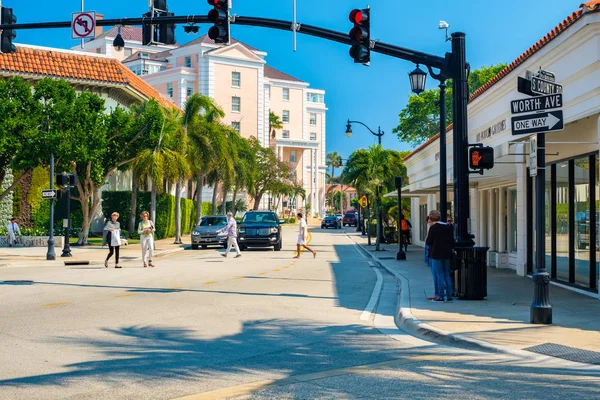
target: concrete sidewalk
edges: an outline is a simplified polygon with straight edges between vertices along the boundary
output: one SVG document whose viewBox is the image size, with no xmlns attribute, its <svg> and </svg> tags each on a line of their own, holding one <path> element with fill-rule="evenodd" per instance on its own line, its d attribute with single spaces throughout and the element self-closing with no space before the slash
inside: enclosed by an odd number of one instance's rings
<svg viewBox="0 0 600 400">
<path fill-rule="evenodd" d="M 550 290 L 550 300 L 553 307 L 553 325 L 534 325 L 529 323 L 530 307 L 533 297 L 533 283 L 530 278 L 517 276 L 514 271 L 488 268 L 488 298 L 482 301 L 455 300 L 451 303 L 433 303 L 426 298 L 433 295 L 433 280 L 429 269 L 423 261 L 423 248 L 410 245 L 406 261 L 395 261 L 398 245 L 382 245 L 384 251 L 374 252 L 375 246 L 366 246 L 367 238 L 354 233 L 349 233 L 350 237 L 403 282 L 398 319 L 404 327 L 420 335 L 449 343 L 486 348 L 497 351 L 513 352 L 544 344 L 557 344 L 583 350 L 600 351 L 600 300 L 551 285 Z M 600 352 L 596 357 L 600 363 Z"/>
<path fill-rule="evenodd" d="M 108 252 L 108 247 L 96 246 L 75 246 L 71 245 L 71 251 L 72 257 L 61 257 L 62 252 L 62 248 L 55 247 L 56 260 L 50 261 L 46 260 L 47 247 L 22 247 L 0 248 L 0 267 L 26 267 L 49 266 L 63 266 L 65 261 L 89 261 L 91 265 L 103 264 Z M 174 238 L 168 238 L 155 241 L 154 259 L 155 258 L 183 251 L 189 245 L 184 237 L 184 244 L 173 244 Z M 120 263 L 125 263 L 133 261 L 141 261 L 141 247 L 139 243 L 120 247 Z M 114 266 L 114 255 L 110 262 L 110 266 Z"/>
</svg>

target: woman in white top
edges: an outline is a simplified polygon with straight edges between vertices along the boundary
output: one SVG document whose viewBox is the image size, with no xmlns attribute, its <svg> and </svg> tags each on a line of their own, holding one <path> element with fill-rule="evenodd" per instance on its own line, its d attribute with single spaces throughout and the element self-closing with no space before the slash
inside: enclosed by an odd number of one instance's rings
<svg viewBox="0 0 600 400">
<path fill-rule="evenodd" d="M 297 254 L 294 258 L 299 258 L 301 253 L 301 249 L 302 247 L 308 250 L 313 254 L 313 258 L 317 257 L 316 256 L 316 252 L 306 245 L 306 239 L 308 235 L 308 227 L 307 223 L 303 218 L 302 213 L 298 213 L 297 216 L 299 219 L 299 231 L 297 245 Z"/>
<path fill-rule="evenodd" d="M 138 232 L 140 236 L 140 240 L 142 251 L 143 266 L 146 267 L 149 265 L 150 267 L 154 267 L 152 260 L 153 256 L 154 240 L 154 236 L 153 236 L 155 229 L 153 222 L 149 218 L 149 214 L 147 211 L 143 211 L 141 214 L 142 221 L 139 222 L 138 227 Z M 148 264 L 146 261 L 146 254 L 148 251 Z"/>
</svg>

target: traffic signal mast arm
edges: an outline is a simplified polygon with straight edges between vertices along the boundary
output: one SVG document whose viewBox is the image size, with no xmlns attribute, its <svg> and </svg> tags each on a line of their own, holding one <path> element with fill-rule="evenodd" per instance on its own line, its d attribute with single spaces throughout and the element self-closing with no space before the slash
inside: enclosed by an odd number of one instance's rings
<svg viewBox="0 0 600 400">
<path fill-rule="evenodd" d="M 438 69 L 443 69 L 449 66 L 445 58 L 381 42 L 376 40 L 371 51 Z M 96 21 L 96 26 L 139 25 L 148 24 L 150 19 L 151 24 L 157 25 L 161 24 L 187 24 L 192 23 L 196 24 L 211 23 L 206 15 L 195 15 L 190 16 L 174 16 L 150 18 L 125 18 L 100 20 Z M 293 31 L 291 21 L 287 21 L 253 17 L 231 16 L 230 20 L 231 24 L 262 27 L 288 31 Z M 348 34 L 305 24 L 296 24 L 300 26 L 295 30 L 300 33 L 348 45 L 353 44 Z M 71 21 L 58 22 L 27 23 L 10 25 L 0 24 L 0 30 L 5 29 L 19 30 L 65 28 L 71 28 Z M 452 77 L 452 73 L 445 76 Z"/>
</svg>

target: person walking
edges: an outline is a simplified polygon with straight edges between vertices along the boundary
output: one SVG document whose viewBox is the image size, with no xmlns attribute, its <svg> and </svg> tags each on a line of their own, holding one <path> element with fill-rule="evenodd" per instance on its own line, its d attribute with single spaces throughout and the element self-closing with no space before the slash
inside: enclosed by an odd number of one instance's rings
<svg viewBox="0 0 600 400">
<path fill-rule="evenodd" d="M 430 257 L 430 246 L 426 243 L 429 231 L 429 229 L 433 224 L 428 216 L 426 216 L 427 229 L 428 229 L 425 239 L 424 256 L 424 260 L 431 272 L 434 285 L 434 295 L 426 299 L 428 300 L 432 300 L 438 297 L 438 282 L 437 275 L 434 268 L 432 261 Z"/>
<path fill-rule="evenodd" d="M 294 259 L 300 258 L 301 248 L 304 248 L 308 250 L 313 254 L 313 258 L 316 258 L 316 251 L 312 250 L 311 248 L 307 246 L 306 241 L 308 234 L 308 227 L 307 222 L 303 218 L 303 214 L 298 212 L 297 216 L 299 220 L 299 231 L 297 243 L 297 254 Z"/>
<path fill-rule="evenodd" d="M 404 248 L 405 252 L 408 250 L 408 246 L 410 234 L 410 230 L 412 227 L 411 221 L 407 220 L 404 213 L 402 213 L 401 228 L 401 240 L 402 240 L 401 244 Z"/>
<path fill-rule="evenodd" d="M 233 216 L 233 212 L 228 212 L 227 217 L 228 218 L 226 227 L 217 232 L 227 232 L 227 247 L 224 254 L 221 255 L 226 258 L 227 258 L 230 251 L 233 246 L 236 250 L 236 254 L 235 258 L 241 257 L 241 252 L 237 240 L 237 222 Z"/>
<path fill-rule="evenodd" d="M 451 227 L 446 223 L 440 221 L 441 216 L 439 211 L 434 210 L 430 212 L 429 217 L 432 224 L 429 229 L 426 241 L 430 248 L 430 256 L 437 278 L 437 293 L 432 301 L 437 302 L 452 301 L 452 281 L 450 275 L 450 267 L 451 261 L 454 255 L 454 239 Z"/>
<path fill-rule="evenodd" d="M 17 223 L 16 224 L 16 219 L 13 217 L 8 225 L 8 235 L 9 247 L 11 247 L 15 244 L 16 240 L 16 234 L 17 232 L 19 236 L 22 236 L 20 229 Z"/>
<path fill-rule="evenodd" d="M 108 262 L 114 253 L 115 255 L 115 268 L 122 268 L 119 264 L 119 251 L 121 243 L 120 234 L 121 230 L 120 227 L 120 223 L 117 221 L 119 217 L 119 213 L 114 211 L 111 215 L 111 220 L 107 221 L 105 225 L 104 230 L 106 234 L 107 243 L 109 247 L 109 253 L 104 263 L 105 267 L 108 267 Z"/>
<path fill-rule="evenodd" d="M 138 233 L 140 236 L 140 241 L 142 249 L 142 253 L 143 267 L 146 268 L 149 264 L 150 268 L 155 266 L 152 261 L 153 257 L 154 243 L 154 235 L 155 227 L 153 222 L 149 218 L 149 214 L 146 210 L 141 213 L 141 220 L 138 225 Z M 146 255 L 148 252 L 148 262 L 146 262 Z"/>
</svg>

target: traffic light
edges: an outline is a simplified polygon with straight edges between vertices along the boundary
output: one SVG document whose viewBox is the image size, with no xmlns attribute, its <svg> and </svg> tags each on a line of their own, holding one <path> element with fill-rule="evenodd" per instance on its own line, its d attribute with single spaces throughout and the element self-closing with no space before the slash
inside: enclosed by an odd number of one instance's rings
<svg viewBox="0 0 600 400">
<path fill-rule="evenodd" d="M 228 43 L 230 38 L 229 29 L 229 0 L 207 0 L 208 4 L 212 5 L 214 8 L 208 12 L 208 17 L 209 21 L 215 24 L 208 30 L 208 36 L 216 43 Z"/>
<path fill-rule="evenodd" d="M 16 31 L 9 29 L 3 29 L 1 36 L 1 40 L 0 51 L 3 53 L 13 53 L 17 51 L 16 46 L 12 43 L 16 36 Z M 13 12 L 13 8 L 1 7 L 1 23 L 5 25 L 12 25 L 17 23 L 17 19 Z"/>
<path fill-rule="evenodd" d="M 156 34 L 157 32 L 154 26 L 148 23 L 149 24 L 143 24 L 142 27 L 143 45 L 146 46 L 150 45 L 158 41 L 158 39 Z M 143 18 L 148 20 L 149 22 L 153 15 L 152 11 L 150 11 L 144 14 L 143 13 Z"/>
<path fill-rule="evenodd" d="M 159 42 L 167 45 L 171 45 L 176 44 L 175 31 L 176 25 L 171 23 L 161 23 L 159 26 Z M 175 15 L 174 13 L 170 12 L 160 12 L 159 15 L 161 17 L 171 17 Z"/>
<path fill-rule="evenodd" d="M 494 165 L 494 149 L 491 147 L 471 147 L 469 150 L 469 163 L 470 169 L 475 170 L 491 169 Z"/>
<path fill-rule="evenodd" d="M 352 46 L 350 50 L 350 55 L 354 60 L 355 63 L 360 63 L 364 65 L 369 65 L 370 61 L 370 9 L 356 9 L 352 10 L 349 16 L 349 20 L 355 25 L 348 34 L 352 42 Z"/>
</svg>

